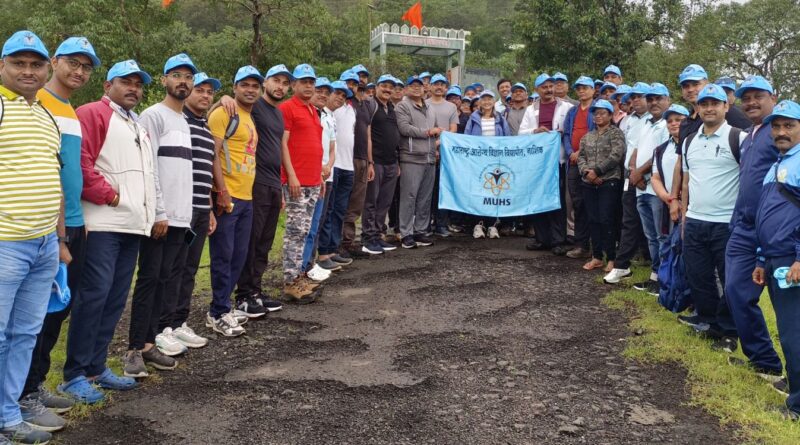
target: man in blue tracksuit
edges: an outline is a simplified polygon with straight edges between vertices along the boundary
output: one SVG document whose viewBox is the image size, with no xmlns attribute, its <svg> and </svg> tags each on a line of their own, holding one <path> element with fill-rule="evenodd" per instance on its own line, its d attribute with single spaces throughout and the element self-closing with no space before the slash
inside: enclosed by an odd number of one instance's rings
<svg viewBox="0 0 800 445">
<path fill-rule="evenodd" d="M 767 285 L 776 315 L 779 336 L 785 357 L 789 394 L 786 404 L 785 414 L 789 419 L 797 421 L 800 416 L 800 326 L 797 322 L 800 318 L 800 105 L 792 101 L 784 100 L 774 107 L 772 114 L 764 119 L 764 125 L 770 125 L 774 143 L 780 153 L 776 162 L 769 169 L 765 177 L 756 216 L 756 231 L 759 255 L 757 266 L 752 273 L 752 279 L 759 286 Z"/>
<path fill-rule="evenodd" d="M 740 340 L 743 352 L 759 375 L 770 380 L 778 379 L 782 373 L 782 363 L 775 350 L 761 310 L 758 304 L 762 289 L 753 283 L 749 276 L 756 263 L 756 247 L 755 218 L 765 175 L 778 158 L 778 149 L 774 146 L 770 127 L 762 121 L 772 113 L 776 100 L 772 86 L 762 76 L 751 76 L 745 80 L 735 94 L 741 99 L 744 110 L 753 123 L 741 147 L 739 182 L 740 186 L 731 224 L 731 235 L 726 246 L 725 261 L 725 294 Z M 731 356 L 729 363 L 738 364 L 739 360 Z"/>
</svg>

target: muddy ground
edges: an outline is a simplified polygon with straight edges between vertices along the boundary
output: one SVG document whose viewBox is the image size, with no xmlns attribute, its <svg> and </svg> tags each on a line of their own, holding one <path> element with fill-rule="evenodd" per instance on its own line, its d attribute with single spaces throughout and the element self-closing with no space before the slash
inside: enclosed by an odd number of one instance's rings
<svg viewBox="0 0 800 445">
<path fill-rule="evenodd" d="M 115 394 L 109 406 L 73 423 L 57 437 L 60 444 L 511 444 L 734 444 L 733 432 L 721 429 L 717 420 L 697 408 L 688 407 L 683 371 L 676 367 L 649 367 L 621 358 L 628 330 L 623 315 L 603 306 L 600 299 L 608 289 L 595 282 L 596 275 L 582 271 L 579 261 L 524 251 L 524 239 L 477 240 L 461 238 L 439 242 L 431 248 L 391 252 L 379 257 L 358 261 L 328 281 L 319 302 L 304 307 L 289 306 L 263 320 L 247 323 L 247 336 L 235 339 L 216 337 L 201 325 L 208 295 L 198 296 L 192 321 L 197 330 L 213 338 L 209 346 L 182 357 L 178 370 L 161 374 L 131 393 Z"/>
</svg>

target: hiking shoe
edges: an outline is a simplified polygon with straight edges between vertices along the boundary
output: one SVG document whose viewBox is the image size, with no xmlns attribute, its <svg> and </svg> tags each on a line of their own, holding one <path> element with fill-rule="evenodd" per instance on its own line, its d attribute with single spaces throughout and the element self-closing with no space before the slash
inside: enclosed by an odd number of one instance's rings
<svg viewBox="0 0 800 445">
<path fill-rule="evenodd" d="M 463 233 L 464 231 L 464 227 L 460 225 L 454 224 L 449 224 L 447 228 L 448 231 L 452 233 Z"/>
<path fill-rule="evenodd" d="M 493 225 L 488 228 L 488 238 L 491 239 L 498 239 L 500 238 L 500 234 L 496 226 L 497 225 Z"/>
<path fill-rule="evenodd" d="M 316 265 L 325 270 L 330 271 L 334 271 L 341 270 L 342 264 L 329 258 L 321 261 L 317 261 Z M 352 262 L 352 259 L 349 260 Z"/>
<path fill-rule="evenodd" d="M 535 238 L 529 238 L 526 243 L 525 249 L 531 251 L 544 250 L 545 248 L 544 244 L 540 242 Z"/>
<path fill-rule="evenodd" d="M 562 256 L 566 255 L 567 251 L 567 249 L 565 246 L 561 245 L 562 246 L 556 246 L 551 249 L 551 251 L 554 255 L 558 256 Z"/>
<path fill-rule="evenodd" d="M 155 345 L 164 355 L 171 356 L 175 356 L 180 355 L 188 351 L 187 347 L 177 340 L 172 329 L 168 327 L 164 329 L 162 333 L 155 336 Z"/>
<path fill-rule="evenodd" d="M 211 328 L 214 331 L 226 337 L 236 337 L 245 333 L 244 328 L 240 326 L 240 324 L 232 313 L 226 313 L 217 318 L 212 317 L 210 313 L 206 313 L 206 326 Z"/>
<path fill-rule="evenodd" d="M 36 429 L 24 421 L 12 426 L 8 426 L 0 430 L 0 433 L 15 444 L 31 444 L 46 445 L 52 439 L 52 435 L 48 432 Z"/>
<path fill-rule="evenodd" d="M 182 325 L 174 330 L 173 334 L 176 340 L 188 348 L 202 348 L 208 344 L 208 339 L 197 334 L 184 322 Z"/>
<path fill-rule="evenodd" d="M 237 306 L 236 308 L 240 313 L 248 318 L 255 319 L 263 317 L 267 311 L 260 303 L 257 299 L 252 296 L 247 296 L 237 302 Z"/>
<path fill-rule="evenodd" d="M 313 295 L 313 290 L 307 287 L 303 281 L 299 278 L 292 282 L 284 285 L 284 295 L 291 303 L 300 304 L 306 304 L 314 302 L 315 298 Z"/>
<path fill-rule="evenodd" d="M 38 391 L 32 394 L 35 394 L 43 405 L 55 413 L 60 414 L 67 412 L 74 406 L 74 401 L 66 397 L 64 397 L 54 394 L 44 387 L 44 385 L 39 385 Z"/>
<path fill-rule="evenodd" d="M 429 236 L 424 234 L 420 234 L 418 235 L 414 235 L 413 237 L 415 244 L 419 247 L 425 247 L 430 246 L 434 244 L 434 240 Z"/>
<path fill-rule="evenodd" d="M 139 385 L 134 378 L 116 375 L 111 369 L 106 368 L 102 373 L 91 380 L 94 384 L 104 389 L 123 391 L 130 390 L 135 388 Z"/>
<path fill-rule="evenodd" d="M 759 367 L 753 365 L 746 360 L 732 356 L 728 356 L 727 360 L 730 365 L 738 367 L 749 367 L 761 378 L 771 383 L 779 382 L 783 377 L 782 370 L 772 370 Z"/>
<path fill-rule="evenodd" d="M 144 378 L 149 376 L 148 372 L 143 359 L 141 351 L 129 350 L 123 357 L 122 361 L 123 365 L 123 375 L 127 377 L 136 378 Z"/>
<path fill-rule="evenodd" d="M 445 238 L 451 236 L 451 234 L 449 230 L 445 227 L 437 227 L 434 234 L 441 237 Z"/>
<path fill-rule="evenodd" d="M 249 318 L 246 313 L 245 313 L 237 308 L 233 308 L 230 313 L 234 318 L 239 325 L 242 326 L 246 324 L 249 320 Z"/>
<path fill-rule="evenodd" d="M 573 259 L 583 259 L 591 257 L 591 253 L 589 250 L 582 247 L 576 247 L 566 252 L 566 256 Z"/>
<path fill-rule="evenodd" d="M 633 274 L 629 268 L 625 269 L 618 269 L 616 268 L 604 276 L 603 281 L 608 284 L 616 284 L 620 282 L 624 278 L 630 277 Z"/>
<path fill-rule="evenodd" d="M 397 246 L 382 239 L 378 239 L 378 243 L 382 248 L 385 251 L 393 251 L 397 249 Z"/>
<path fill-rule="evenodd" d="M 782 377 L 782 378 L 775 382 L 771 385 L 774 390 L 785 397 L 789 397 L 789 388 L 788 381 L 786 377 Z"/>
<path fill-rule="evenodd" d="M 321 282 L 330 278 L 332 274 L 332 272 L 319 266 L 318 264 L 314 264 L 314 265 L 306 274 L 307 278 L 315 282 Z M 341 266 L 338 267 L 341 268 Z"/>
<path fill-rule="evenodd" d="M 269 312 L 273 312 L 278 311 L 282 309 L 282 304 L 280 301 L 273 299 L 266 295 L 261 292 L 257 298 L 257 299 L 264 308 Z"/>
<path fill-rule="evenodd" d="M 342 255 L 337 253 L 330 257 L 329 259 L 335 263 L 337 263 L 342 266 L 352 264 L 353 260 L 353 259 L 349 257 L 345 257 Z"/>
<path fill-rule="evenodd" d="M 486 237 L 485 230 L 485 228 L 482 221 L 473 227 L 473 238 L 477 239 L 481 239 Z"/>
<path fill-rule="evenodd" d="M 362 245 L 362 252 L 367 253 L 371 255 L 376 255 L 383 254 L 384 250 L 380 244 L 376 241 L 370 241 Z"/>
<path fill-rule="evenodd" d="M 155 368 L 161 370 L 172 370 L 177 367 L 178 363 L 175 359 L 162 353 L 157 347 L 152 347 L 150 350 L 142 351 L 141 355 L 145 363 L 151 365 Z"/>
<path fill-rule="evenodd" d="M 85 376 L 78 376 L 67 382 L 64 382 L 58 385 L 57 390 L 66 396 L 69 397 L 78 402 L 92 404 L 102 401 L 105 397 L 104 394 L 92 385 Z"/>
<path fill-rule="evenodd" d="M 721 337 L 712 341 L 711 347 L 713 350 L 722 351 L 728 353 L 732 353 L 736 351 L 738 347 L 738 343 L 736 338 L 725 336 Z"/>
<path fill-rule="evenodd" d="M 19 405 L 23 421 L 27 423 L 31 426 L 39 430 L 49 432 L 58 431 L 64 428 L 66 424 L 66 420 L 54 413 L 43 405 L 35 393 L 31 393 L 19 400 Z"/>
<path fill-rule="evenodd" d="M 408 235 L 404 237 L 403 236 L 402 242 L 401 244 L 404 249 L 412 249 L 417 247 L 417 245 L 415 241 L 413 236 L 409 235 Z"/>
</svg>

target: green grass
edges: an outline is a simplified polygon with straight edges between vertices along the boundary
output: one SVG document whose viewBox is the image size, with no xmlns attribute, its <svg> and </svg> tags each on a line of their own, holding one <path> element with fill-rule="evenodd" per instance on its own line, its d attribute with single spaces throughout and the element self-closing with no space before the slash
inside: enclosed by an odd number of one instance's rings
<svg viewBox="0 0 800 445">
<path fill-rule="evenodd" d="M 603 300 L 607 305 L 625 312 L 631 317 L 630 328 L 641 335 L 630 336 L 625 352 L 626 357 L 648 363 L 677 362 L 688 371 L 688 386 L 691 396 L 691 404 L 705 409 L 736 430 L 742 443 L 784 445 L 795 445 L 800 443 L 800 424 L 784 420 L 776 409 L 784 404 L 784 398 L 750 370 L 731 366 L 727 362 L 727 354 L 711 350 L 709 342 L 693 334 L 691 329 L 677 322 L 676 315 L 662 308 L 652 296 L 627 287 L 612 292 Z M 778 340 L 774 313 L 768 296 L 765 290 L 760 303 L 778 353 L 783 357 Z M 630 283 L 646 280 L 650 270 L 636 268 Z M 739 349 L 734 355 L 745 358 Z"/>
</svg>

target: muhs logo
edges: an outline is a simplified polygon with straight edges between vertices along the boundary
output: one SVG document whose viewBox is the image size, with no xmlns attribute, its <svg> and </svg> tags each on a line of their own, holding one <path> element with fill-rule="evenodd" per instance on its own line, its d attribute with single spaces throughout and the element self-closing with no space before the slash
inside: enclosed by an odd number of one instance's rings
<svg viewBox="0 0 800 445">
<path fill-rule="evenodd" d="M 514 174 L 510 168 L 501 164 L 497 164 L 486 167 L 481 174 L 481 178 L 483 181 L 483 188 L 491 192 L 494 197 L 484 197 L 483 202 L 484 205 L 495 205 L 511 206 L 511 198 L 499 198 L 500 195 L 510 190 L 514 180 Z"/>
</svg>

